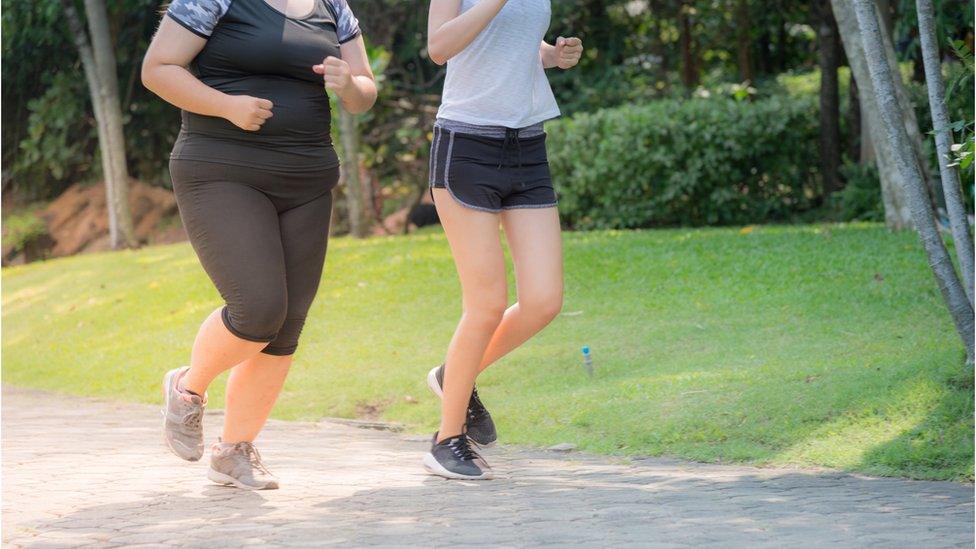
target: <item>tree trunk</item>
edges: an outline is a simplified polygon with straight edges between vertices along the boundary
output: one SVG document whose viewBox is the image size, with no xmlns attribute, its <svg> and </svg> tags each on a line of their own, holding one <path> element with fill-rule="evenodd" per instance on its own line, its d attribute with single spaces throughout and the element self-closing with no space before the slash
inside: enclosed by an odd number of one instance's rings
<svg viewBox="0 0 976 549">
<path fill-rule="evenodd" d="M 863 133 L 861 143 L 862 158 L 873 150 L 878 168 L 881 183 L 886 225 L 889 229 L 899 230 L 911 227 L 912 218 L 906 200 L 902 176 L 896 167 L 893 150 L 885 137 L 874 88 L 866 61 L 857 20 L 851 0 L 831 0 L 833 11 L 848 60 L 852 75 L 857 84 Z M 885 42 L 885 48 L 890 63 L 894 63 L 894 52 L 889 42 Z M 899 77 L 895 85 L 900 86 L 901 82 Z M 905 125 L 909 125 L 909 121 L 905 119 Z"/>
<path fill-rule="evenodd" d="M 112 196 L 112 186 L 107 184 L 108 180 L 112 173 L 111 150 L 104 145 L 108 142 L 105 121 L 105 117 L 102 109 L 103 103 L 98 96 L 99 85 L 94 56 L 85 28 L 72 0 L 61 0 L 71 37 L 82 61 L 82 67 L 90 93 L 100 147 L 100 156 L 103 176 L 106 180 L 106 204 L 110 205 L 114 203 Z M 118 234 L 115 209 L 108 207 L 110 239 L 114 241 L 114 236 Z"/>
<path fill-rule="evenodd" d="M 78 50 L 90 92 L 99 136 L 99 146 L 106 189 L 106 198 L 109 221 L 110 243 L 113 248 L 135 247 L 136 243 L 128 201 L 129 176 L 127 171 L 122 116 L 119 102 L 115 55 L 110 37 L 104 0 L 85 0 L 86 14 L 89 28 L 87 34 L 72 0 L 61 0 L 74 44 Z"/>
<path fill-rule="evenodd" d="M 874 147 L 874 141 L 875 134 L 882 132 L 871 129 L 871 119 L 864 118 L 862 121 L 861 134 L 861 143 L 860 164 L 877 163 L 878 159 Z M 885 35 L 889 37 L 893 35 L 894 23 L 891 13 L 889 0 L 876 0 L 877 8 L 882 17 Z M 852 10 L 850 13 L 852 18 L 854 17 Z"/>
<path fill-rule="evenodd" d="M 693 8 L 687 0 L 682 2 L 679 8 L 680 46 L 682 64 L 681 71 L 682 81 L 687 89 L 692 89 L 697 88 L 700 79 L 699 70 L 692 31 L 691 13 Z"/>
<path fill-rule="evenodd" d="M 116 249 L 137 246 L 128 201 L 129 174 L 127 169 L 122 115 L 118 90 L 117 64 L 109 27 L 105 0 L 84 0 L 99 86 L 98 94 L 101 101 L 107 141 L 101 148 L 110 150 L 111 174 L 106 177 L 106 186 L 111 188 L 108 209 L 115 213 L 116 227 L 114 233 L 111 237 L 111 246 Z"/>
<path fill-rule="evenodd" d="M 859 101 L 859 112 L 861 112 L 860 141 L 860 153 L 857 158 L 861 164 L 872 164 L 877 162 L 877 156 L 874 149 L 873 134 L 875 133 L 870 124 L 870 120 L 876 117 L 869 118 L 863 114 L 864 103 Z M 852 79 L 856 81 L 853 72 L 852 68 Z M 858 92 L 860 95 L 860 88 Z"/>
<path fill-rule="evenodd" d="M 896 91 L 906 122 L 906 128 L 914 151 L 917 157 L 926 188 L 934 207 L 938 207 L 943 203 L 941 191 L 930 169 L 929 159 L 925 146 L 925 136 L 921 133 L 914 107 L 909 99 L 898 61 L 893 46 L 890 50 L 892 69 L 897 77 Z M 879 19 L 886 44 L 894 45 L 894 36 L 897 2 L 893 3 L 889 0 L 875 0 L 880 19 Z"/>
<path fill-rule="evenodd" d="M 849 158 L 853 161 L 858 161 L 861 155 L 862 144 L 861 139 L 862 130 L 861 109 L 860 105 L 859 92 L 856 81 L 852 74 L 849 80 L 848 97 L 848 124 L 850 135 L 849 134 L 848 152 Z"/>
<path fill-rule="evenodd" d="M 932 0 L 916 0 L 920 40 L 931 112 L 932 116 L 944 197 L 965 289 L 971 306 L 973 302 L 974 270 L 973 239 L 970 233 L 967 211 L 963 201 L 959 175 L 955 168 L 949 162 L 953 140 L 945 97 L 945 88 L 941 70 L 941 58 L 934 20 L 935 14 Z"/>
<path fill-rule="evenodd" d="M 770 66 L 770 61 L 768 53 L 770 49 L 771 43 L 770 33 L 765 25 L 761 27 L 759 38 L 756 47 L 756 51 L 759 52 L 755 60 L 757 65 L 757 69 L 760 74 L 769 74 L 773 72 Z"/>
<path fill-rule="evenodd" d="M 880 23 L 887 40 L 891 40 L 894 32 L 894 13 L 892 9 L 891 0 L 875 0 Z"/>
<path fill-rule="evenodd" d="M 748 0 L 737 0 L 736 7 L 735 16 L 737 51 L 737 58 L 740 82 L 754 82 L 754 76 L 751 52 L 752 41 L 750 35 L 752 28 L 750 17 Z"/>
<path fill-rule="evenodd" d="M 774 50 L 775 54 L 774 59 L 774 72 L 778 73 L 783 72 L 787 69 L 787 44 L 789 35 L 787 30 L 788 24 L 785 20 L 778 21 L 776 38 L 777 44 Z"/>
<path fill-rule="evenodd" d="M 359 137 L 357 123 L 355 116 L 343 107 L 340 100 L 336 100 L 336 104 L 340 120 L 340 135 L 344 154 L 343 171 L 346 186 L 345 189 L 350 228 L 350 233 L 357 238 L 363 238 L 369 234 L 369 217 L 366 212 L 367 202 L 363 192 L 359 169 Z"/>
<path fill-rule="evenodd" d="M 829 0 L 816 0 L 818 43 L 818 62 L 821 73 L 820 92 L 820 150 L 824 197 L 840 189 L 839 169 L 840 165 L 840 105 L 838 74 L 840 63 L 840 47 L 835 23 L 830 6 Z"/>
<path fill-rule="evenodd" d="M 890 65 L 884 38 L 879 25 L 873 0 L 853 0 L 856 17 L 860 30 L 861 41 L 888 144 L 892 150 L 894 160 L 905 184 L 907 202 L 927 256 L 941 292 L 966 350 L 967 362 L 972 364 L 974 356 L 974 310 L 956 273 L 953 263 L 945 247 L 935 221 L 935 214 L 928 196 L 917 157 L 914 152 L 902 119 L 903 114 L 896 90 L 895 81 L 896 74 Z"/>
</svg>

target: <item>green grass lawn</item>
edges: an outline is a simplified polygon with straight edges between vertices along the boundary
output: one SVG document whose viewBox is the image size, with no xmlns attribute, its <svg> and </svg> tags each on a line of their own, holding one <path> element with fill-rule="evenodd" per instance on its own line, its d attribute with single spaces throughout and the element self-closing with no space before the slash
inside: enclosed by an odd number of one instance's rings
<svg viewBox="0 0 976 549">
<path fill-rule="evenodd" d="M 621 455 L 670 455 L 697 460 L 828 467 L 884 475 L 963 480 L 973 478 L 973 377 L 914 233 L 890 234 L 878 225 L 819 226 L 566 233 L 566 298 L 563 314 L 539 336 L 489 370 L 478 383 L 496 419 L 502 442 L 541 445 L 570 441 L 589 451 Z M 198 323 L 221 302 L 187 244 L 116 253 L 87 255 L 3 270 L 3 379 L 6 383 L 79 394 L 158 403 L 163 371 L 186 362 Z M 293 370 L 274 416 L 281 418 L 355 417 L 371 411 L 421 432 L 435 429 L 439 406 L 423 384 L 427 369 L 441 361 L 459 312 L 459 288 L 445 239 L 438 232 L 357 242 L 343 237 L 332 242 L 322 286 L 311 312 Z M 580 346 L 591 346 L 597 373 L 590 380 L 581 366 Z M 211 391 L 212 406 L 222 406 L 222 380 Z"/>
</svg>

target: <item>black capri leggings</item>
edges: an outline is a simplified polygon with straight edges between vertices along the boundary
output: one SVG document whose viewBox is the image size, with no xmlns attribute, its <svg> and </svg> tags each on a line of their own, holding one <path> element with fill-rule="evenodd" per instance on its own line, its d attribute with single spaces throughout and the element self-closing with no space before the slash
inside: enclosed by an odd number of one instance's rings
<svg viewBox="0 0 976 549">
<path fill-rule="evenodd" d="M 261 352 L 282 356 L 294 353 L 309 308 L 317 291 L 325 258 L 332 207 L 332 190 L 338 181 L 339 167 L 305 172 L 287 172 L 173 158 L 170 163 L 172 181 L 181 217 L 190 241 L 203 266 L 226 303 L 221 316 L 228 331 L 245 340 L 269 343 Z"/>
</svg>

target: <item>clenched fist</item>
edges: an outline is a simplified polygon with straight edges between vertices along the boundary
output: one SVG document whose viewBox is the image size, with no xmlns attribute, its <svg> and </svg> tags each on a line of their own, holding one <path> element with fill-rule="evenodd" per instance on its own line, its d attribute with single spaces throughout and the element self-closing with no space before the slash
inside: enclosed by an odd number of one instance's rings
<svg viewBox="0 0 976 549">
<path fill-rule="evenodd" d="M 578 38 L 574 37 L 568 38 L 560 37 L 556 40 L 555 47 L 555 65 L 562 69 L 568 69 L 573 67 L 579 63 L 583 50 L 582 41 Z"/>
<path fill-rule="evenodd" d="M 347 89 L 352 84 L 352 77 L 351 70 L 347 62 L 335 57 L 329 56 L 324 59 L 323 63 L 313 66 L 313 71 L 317 74 L 323 75 L 324 83 L 326 88 L 334 91 L 340 93 Z"/>
<path fill-rule="evenodd" d="M 227 105 L 225 118 L 242 129 L 249 131 L 258 131 L 267 120 L 273 116 L 272 109 L 274 104 L 270 100 L 243 95 L 229 97 Z"/>
</svg>

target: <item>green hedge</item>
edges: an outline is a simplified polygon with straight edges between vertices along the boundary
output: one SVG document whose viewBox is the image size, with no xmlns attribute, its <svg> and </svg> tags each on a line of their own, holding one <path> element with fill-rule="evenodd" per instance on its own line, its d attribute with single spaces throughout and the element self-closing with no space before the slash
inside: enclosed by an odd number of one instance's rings
<svg viewBox="0 0 976 549">
<path fill-rule="evenodd" d="M 783 220 L 814 206 L 821 196 L 818 173 L 818 128 L 816 99 L 777 96 L 751 101 L 739 101 L 725 97 L 667 100 L 582 114 L 548 124 L 550 163 L 559 194 L 563 219 L 568 226 L 579 229 L 632 228 L 666 225 L 739 224 Z"/>
</svg>

